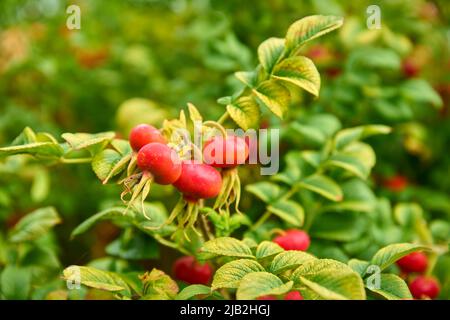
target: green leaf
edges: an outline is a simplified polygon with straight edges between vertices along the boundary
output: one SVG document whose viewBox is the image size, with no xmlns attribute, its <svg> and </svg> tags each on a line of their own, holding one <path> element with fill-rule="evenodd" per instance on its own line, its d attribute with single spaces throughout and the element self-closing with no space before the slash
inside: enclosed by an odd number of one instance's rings
<svg viewBox="0 0 450 320">
<path fill-rule="evenodd" d="M 296 268 L 307 261 L 317 259 L 310 254 L 301 251 L 293 250 L 289 250 L 280 253 L 276 256 L 274 258 L 271 263 L 269 267 L 269 271 L 275 274 L 278 274 L 283 272 L 289 270 Z"/>
<path fill-rule="evenodd" d="M 304 222 L 304 210 L 302 206 L 296 202 L 289 200 L 279 200 L 267 207 L 267 210 L 271 212 L 286 222 L 294 226 L 301 227 Z"/>
<path fill-rule="evenodd" d="M 352 142 L 363 139 L 370 136 L 382 134 L 387 134 L 391 132 L 391 128 L 387 126 L 381 125 L 366 125 L 357 127 L 344 129 L 338 132 L 335 137 L 335 147 L 339 150 L 350 144 Z"/>
<path fill-rule="evenodd" d="M 314 126 L 304 125 L 297 122 L 290 123 L 290 127 L 298 133 L 302 139 L 302 140 L 311 141 L 316 145 L 320 146 L 324 144 L 326 140 L 326 136 L 325 135 L 322 131 L 315 127 Z"/>
<path fill-rule="evenodd" d="M 8 239 L 12 242 L 21 242 L 34 240 L 38 238 L 46 233 L 53 227 L 61 222 L 59 215 L 53 207 L 46 207 L 34 211 L 28 214 L 19 221 L 11 231 Z"/>
<path fill-rule="evenodd" d="M 301 19 L 292 24 L 289 28 L 286 35 L 286 45 L 287 49 L 292 50 L 296 50 L 297 47 L 309 41 L 321 36 L 338 28 L 342 26 L 343 22 L 343 18 L 334 16 L 313 15 Z"/>
<path fill-rule="evenodd" d="M 179 289 L 177 283 L 169 276 L 162 271 L 155 268 L 150 272 L 145 273 L 141 278 L 143 286 L 143 299 L 150 300 L 163 300 L 174 299 L 177 294 Z"/>
<path fill-rule="evenodd" d="M 295 270 L 291 277 L 295 284 L 294 287 L 303 286 L 307 288 L 301 291 L 307 299 L 317 299 L 342 300 L 351 299 L 362 300 L 366 298 L 365 294 L 364 285 L 361 277 L 348 266 L 346 264 L 330 259 L 319 259 L 307 261 Z"/>
<path fill-rule="evenodd" d="M 279 80 L 286 81 L 295 85 L 307 91 L 315 96 L 319 96 L 320 86 L 321 84 L 320 75 L 315 65 L 310 59 L 303 56 L 296 56 L 284 60 L 278 64 L 274 69 L 272 77 Z"/>
<path fill-rule="evenodd" d="M 239 284 L 243 277 L 250 273 L 264 271 L 264 268 L 257 262 L 253 260 L 245 259 L 239 259 L 227 263 L 218 269 L 214 275 L 214 276 L 211 288 L 214 290 L 221 288 L 238 288 Z"/>
<path fill-rule="evenodd" d="M 397 244 L 392 244 L 385 247 L 377 251 L 372 258 L 371 263 L 380 266 L 381 271 L 385 269 L 403 257 L 413 252 L 426 250 L 430 250 L 428 246 L 406 243 L 399 243 Z"/>
<path fill-rule="evenodd" d="M 280 253 L 284 251 L 284 249 L 282 248 L 277 244 L 271 241 L 262 241 L 257 247 L 255 255 L 258 260 L 260 260 L 271 257 Z"/>
<path fill-rule="evenodd" d="M 380 274 L 380 289 L 372 288 L 367 288 L 372 292 L 382 296 L 388 300 L 395 300 L 412 299 L 412 296 L 408 287 L 404 280 L 394 274 Z"/>
<path fill-rule="evenodd" d="M 394 216 L 397 222 L 401 225 L 406 227 L 413 228 L 417 222 L 423 219 L 423 210 L 419 204 L 415 203 L 398 203 L 394 209 Z"/>
<path fill-rule="evenodd" d="M 442 107 L 443 103 L 442 99 L 439 95 L 428 82 L 422 79 L 412 79 L 407 81 L 401 85 L 400 90 L 401 94 L 407 99 L 413 102 L 418 103 L 428 103 L 438 108 Z"/>
<path fill-rule="evenodd" d="M 303 188 L 319 194 L 328 199 L 335 201 L 341 201 L 343 197 L 342 191 L 338 184 L 330 178 L 319 174 L 316 174 L 309 176 L 300 182 L 299 186 Z"/>
<path fill-rule="evenodd" d="M 111 178 L 115 176 L 125 170 L 128 162 L 130 161 L 131 157 L 130 155 L 126 156 L 123 156 L 119 153 L 111 149 L 107 149 L 100 152 L 95 155 L 92 161 L 92 168 L 96 175 L 101 180 L 105 183 Z"/>
<path fill-rule="evenodd" d="M 236 295 L 237 300 L 252 300 L 261 296 L 270 295 L 280 295 L 288 292 L 292 288 L 293 282 L 291 281 L 284 284 L 281 279 L 274 275 L 270 273 L 266 272 L 254 272 L 250 273 L 243 277 L 237 290 Z"/>
<path fill-rule="evenodd" d="M 113 207 L 102 211 L 90 217 L 74 229 L 71 234 L 71 238 L 72 238 L 85 232 L 93 226 L 100 221 L 105 220 L 109 220 L 114 218 L 125 219 L 129 219 L 128 215 L 132 215 L 133 218 L 135 213 L 131 210 L 127 210 L 123 207 Z"/>
<path fill-rule="evenodd" d="M 7 265 L 3 270 L 1 274 L 0 281 L 0 294 L 2 299 L 13 300 L 26 300 L 29 295 L 31 287 L 31 274 L 30 270 L 12 265 Z"/>
<path fill-rule="evenodd" d="M 266 80 L 259 85 L 256 89 L 253 89 L 253 93 L 261 100 L 261 102 L 277 116 L 282 119 L 288 108 L 290 100 L 290 94 L 288 89 L 282 85 L 274 81 L 270 80 Z"/>
<path fill-rule="evenodd" d="M 104 132 L 96 134 L 80 133 L 63 133 L 62 138 L 75 150 L 87 150 L 93 155 L 94 155 L 104 148 L 113 140 L 116 135 L 115 132 Z"/>
<path fill-rule="evenodd" d="M 269 38 L 260 44 L 258 48 L 258 57 L 261 64 L 269 75 L 272 71 L 273 67 L 276 65 L 282 54 L 284 49 L 284 44 L 285 40 L 281 38 Z"/>
<path fill-rule="evenodd" d="M 205 243 L 201 249 L 201 252 L 222 256 L 227 256 L 244 258 L 248 258 L 255 259 L 249 247 L 241 241 L 234 238 L 228 237 L 220 237 L 222 238 L 217 238 L 209 241 Z"/>
<path fill-rule="evenodd" d="M 89 267 L 81 266 L 70 266 L 63 271 L 63 278 L 67 281 L 71 281 L 73 284 L 78 282 L 86 286 L 102 290 L 114 292 L 120 292 L 126 296 L 130 296 L 131 292 L 129 287 L 125 281 L 116 273 L 101 270 Z"/>
<path fill-rule="evenodd" d="M 136 260 L 155 259 L 159 258 L 159 247 L 157 242 L 153 238 L 146 234 L 139 231 L 137 234 L 133 234 L 130 238 L 123 236 L 115 240 L 108 244 L 106 248 L 106 252 L 108 255 L 118 257 L 127 260 Z"/>
<path fill-rule="evenodd" d="M 176 300 L 188 300 L 198 295 L 211 295 L 212 293 L 211 288 L 207 286 L 198 284 L 196 285 L 191 285 L 186 287 L 176 296 Z"/>
<path fill-rule="evenodd" d="M 247 86 L 251 88 L 254 88 L 257 84 L 258 73 L 255 71 L 239 71 L 234 74 L 237 79 Z"/>
<path fill-rule="evenodd" d="M 331 156 L 324 164 L 324 166 L 331 167 L 335 167 L 340 168 L 362 179 L 366 179 L 370 172 L 370 168 L 365 165 L 359 158 L 353 155 L 344 153 L 338 153 Z"/>
<path fill-rule="evenodd" d="M 250 96 L 245 96 L 240 98 L 232 104 L 227 105 L 227 111 L 232 119 L 239 125 L 242 129 L 247 130 L 258 126 L 260 117 L 260 110 L 258 105 L 254 98 Z"/>
<path fill-rule="evenodd" d="M 262 181 L 264 182 L 259 182 L 248 185 L 245 187 L 246 191 L 251 193 L 257 197 L 261 200 L 266 203 L 269 203 L 277 199 L 281 196 L 282 192 L 282 189 L 276 184 L 268 182 Z"/>
<path fill-rule="evenodd" d="M 336 241 L 353 241 L 361 237 L 368 228 L 369 226 L 369 218 L 365 215 L 356 212 L 326 212 L 318 215 L 310 231 L 311 235 L 318 238 Z"/>
<path fill-rule="evenodd" d="M 352 259 L 348 261 L 348 263 L 349 267 L 356 272 L 362 277 L 364 276 L 366 271 L 370 264 L 366 261 L 356 259 Z"/>
<path fill-rule="evenodd" d="M 36 142 L 20 145 L 15 145 L 7 147 L 0 148 L 0 158 L 18 154 L 29 154 L 38 157 L 49 158 L 62 156 L 63 150 L 61 146 L 52 142 Z"/>
<path fill-rule="evenodd" d="M 377 47 L 365 46 L 355 50 L 353 50 L 347 60 L 347 67 L 351 69 L 355 69 L 360 67 L 364 69 L 380 69 L 396 71 L 400 69 L 401 65 L 401 60 L 399 55 L 395 51 L 388 49 Z"/>
</svg>

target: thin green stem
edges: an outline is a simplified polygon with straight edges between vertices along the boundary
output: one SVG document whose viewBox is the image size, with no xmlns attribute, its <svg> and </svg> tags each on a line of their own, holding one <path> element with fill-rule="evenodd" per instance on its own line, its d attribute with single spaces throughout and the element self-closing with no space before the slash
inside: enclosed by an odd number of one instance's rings
<svg viewBox="0 0 450 320">
<path fill-rule="evenodd" d="M 258 220 L 251 228 L 250 230 L 255 230 L 259 227 L 270 217 L 272 213 L 270 211 L 266 211 Z"/>
<path fill-rule="evenodd" d="M 90 163 L 92 162 L 92 158 L 76 158 L 70 159 L 64 158 L 60 158 L 60 162 L 66 164 L 79 164 Z"/>
<path fill-rule="evenodd" d="M 222 124 L 228 119 L 229 115 L 227 111 L 225 111 L 225 113 L 219 118 L 217 122 L 220 124 Z"/>
</svg>

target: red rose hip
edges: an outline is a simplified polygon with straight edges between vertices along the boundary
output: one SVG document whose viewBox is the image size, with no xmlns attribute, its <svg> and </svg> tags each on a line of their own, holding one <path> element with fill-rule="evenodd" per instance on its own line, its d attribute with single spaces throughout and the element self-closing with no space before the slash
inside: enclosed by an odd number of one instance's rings
<svg viewBox="0 0 450 320">
<path fill-rule="evenodd" d="M 209 165 L 214 166 L 212 167 L 229 168 L 234 167 L 238 165 L 244 164 L 249 154 L 248 146 L 244 139 L 236 136 L 228 136 L 225 138 L 222 136 L 217 136 L 206 142 L 203 151 L 204 162 Z"/>
<path fill-rule="evenodd" d="M 220 192 L 222 184 L 222 178 L 219 172 L 209 165 L 198 163 L 192 160 L 187 160 L 182 162 L 182 171 L 180 177 L 173 185 L 184 195 L 186 199 L 193 201 L 200 199 L 212 198 L 217 196 Z"/>
<path fill-rule="evenodd" d="M 195 260 L 195 258 L 191 256 L 185 256 L 178 259 L 174 264 L 174 277 L 179 280 L 183 281 L 190 284 L 201 284 L 206 285 L 210 282 L 212 274 L 212 268 L 207 264 L 201 264 Z"/>
<path fill-rule="evenodd" d="M 293 250 L 306 251 L 310 244 L 310 240 L 309 236 L 305 231 L 292 229 L 286 231 L 283 235 L 277 236 L 273 241 L 279 245 L 286 250 Z"/>
<path fill-rule="evenodd" d="M 427 298 L 433 299 L 437 297 L 440 291 L 440 287 L 438 281 L 432 277 L 424 276 L 417 276 L 409 285 L 410 290 L 414 298 L 418 299 Z"/>
<path fill-rule="evenodd" d="M 166 143 L 165 139 L 160 132 L 160 131 L 152 126 L 145 124 L 140 124 L 132 129 L 129 138 L 130 144 L 133 149 L 137 152 L 144 146 L 150 143 L 156 142 L 165 144 Z"/>
<path fill-rule="evenodd" d="M 182 168 L 181 165 L 181 161 L 175 151 L 166 145 L 161 143 L 150 143 L 141 148 L 137 156 L 137 164 L 140 169 L 145 172 L 149 172 L 153 175 L 155 182 L 165 185 L 174 183 L 180 176 Z"/>
<path fill-rule="evenodd" d="M 406 273 L 411 273 L 413 272 L 422 273 L 426 271 L 428 265 L 428 261 L 427 257 L 424 253 L 420 252 L 414 252 L 402 258 L 397 261 L 397 264 L 402 271 Z"/>
<path fill-rule="evenodd" d="M 304 300 L 303 296 L 301 295 L 299 291 L 291 291 L 285 295 L 284 300 Z"/>
</svg>

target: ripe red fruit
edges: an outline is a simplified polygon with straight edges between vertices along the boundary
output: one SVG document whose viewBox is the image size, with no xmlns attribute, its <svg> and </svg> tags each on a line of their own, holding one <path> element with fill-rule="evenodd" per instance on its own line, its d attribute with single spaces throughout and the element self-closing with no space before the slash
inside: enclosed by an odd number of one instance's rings
<svg viewBox="0 0 450 320">
<path fill-rule="evenodd" d="M 277 300 L 276 296 L 270 295 L 263 295 L 265 296 L 261 296 L 256 299 L 258 300 Z"/>
<path fill-rule="evenodd" d="M 309 236 L 306 232 L 299 230 L 292 229 L 285 232 L 285 234 L 276 237 L 273 241 L 279 245 L 286 250 L 295 250 L 306 251 L 310 244 L 310 240 Z"/>
<path fill-rule="evenodd" d="M 438 281 L 432 277 L 424 276 L 418 276 L 408 285 L 413 296 L 413 297 L 417 299 L 426 298 L 434 299 L 438 296 L 440 291 L 440 287 Z"/>
<path fill-rule="evenodd" d="M 182 162 L 182 171 L 178 180 L 173 184 L 178 190 L 184 194 L 185 198 L 194 201 L 201 199 L 212 198 L 217 196 L 221 190 L 222 182 L 222 178 L 219 172 L 209 165 L 198 163 L 192 160 L 188 160 Z"/>
<path fill-rule="evenodd" d="M 150 143 L 156 142 L 165 144 L 166 142 L 165 138 L 162 135 L 160 131 L 152 126 L 145 124 L 140 124 L 132 129 L 129 138 L 130 144 L 134 151 L 138 151 L 144 146 Z"/>
<path fill-rule="evenodd" d="M 153 175 L 155 182 L 165 185 L 174 183 L 180 176 L 182 168 L 180 160 L 176 152 L 165 144 L 154 142 L 156 143 L 150 143 L 141 148 L 137 156 L 137 166 L 143 171 L 149 172 Z"/>
<path fill-rule="evenodd" d="M 301 295 L 299 291 L 291 291 L 285 295 L 284 300 L 304 300 L 303 296 Z"/>
<path fill-rule="evenodd" d="M 424 253 L 420 252 L 414 252 L 402 258 L 397 261 L 397 264 L 402 271 L 406 273 L 417 272 L 417 273 L 421 273 L 425 272 L 427 268 L 428 262 L 427 256 Z"/>
<path fill-rule="evenodd" d="M 420 72 L 420 68 L 417 64 L 413 59 L 414 58 L 408 58 L 404 60 L 402 64 L 402 69 L 403 73 L 407 78 L 411 78 L 416 76 Z"/>
<path fill-rule="evenodd" d="M 407 178 L 401 175 L 396 175 L 389 178 L 385 179 L 383 184 L 384 186 L 392 191 L 397 192 L 403 191 L 408 185 L 409 184 Z"/>
<path fill-rule="evenodd" d="M 191 256 L 185 256 L 176 260 L 173 270 L 175 278 L 190 284 L 201 284 L 206 285 L 210 282 L 211 278 L 213 272 L 211 267 L 207 264 L 201 264 L 195 260 L 195 258 Z"/>
<path fill-rule="evenodd" d="M 249 152 L 247 144 L 244 139 L 236 136 L 228 136 L 225 138 L 222 136 L 217 136 L 206 142 L 203 151 L 204 162 L 209 165 L 214 167 L 227 168 L 234 167 L 241 164 L 245 163 L 246 159 L 248 158 Z"/>
</svg>

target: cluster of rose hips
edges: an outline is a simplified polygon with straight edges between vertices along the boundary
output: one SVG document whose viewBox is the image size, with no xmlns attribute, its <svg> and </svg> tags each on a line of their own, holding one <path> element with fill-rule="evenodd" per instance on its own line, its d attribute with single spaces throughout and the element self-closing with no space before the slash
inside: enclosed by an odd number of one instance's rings
<svg viewBox="0 0 450 320">
<path fill-rule="evenodd" d="M 147 124 L 142 124 L 133 128 L 129 138 L 131 147 L 137 152 L 137 165 L 143 172 L 152 176 L 154 181 L 159 184 L 166 185 L 173 184 L 184 196 L 185 200 L 195 202 L 200 199 L 214 198 L 220 193 L 222 185 L 222 175 L 214 168 L 232 168 L 244 163 L 248 156 L 248 146 L 244 139 L 236 136 L 216 136 L 205 143 L 203 151 L 203 164 L 193 160 L 181 160 L 176 151 L 168 146 L 166 140 L 159 130 Z"/>
<path fill-rule="evenodd" d="M 423 275 L 419 275 L 412 280 L 409 284 L 410 290 L 414 298 L 419 299 L 426 298 L 433 299 L 438 296 L 440 291 L 440 287 L 438 281 L 434 278 L 429 276 Z M 407 274 L 416 273 L 423 274 L 426 270 L 428 266 L 428 258 L 424 253 L 420 252 L 414 252 L 398 260 L 397 264 L 403 273 Z"/>
</svg>

